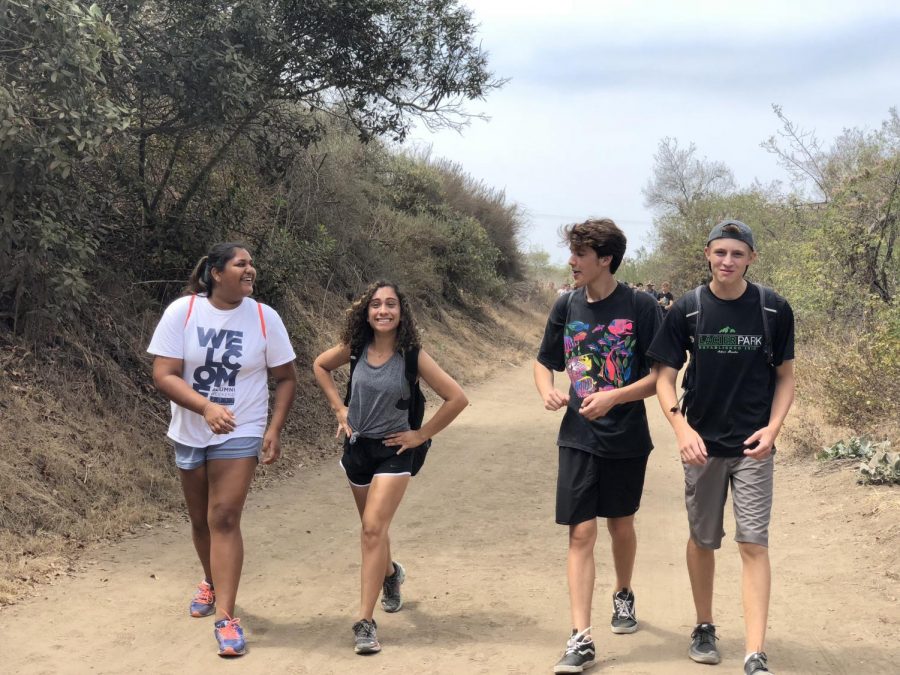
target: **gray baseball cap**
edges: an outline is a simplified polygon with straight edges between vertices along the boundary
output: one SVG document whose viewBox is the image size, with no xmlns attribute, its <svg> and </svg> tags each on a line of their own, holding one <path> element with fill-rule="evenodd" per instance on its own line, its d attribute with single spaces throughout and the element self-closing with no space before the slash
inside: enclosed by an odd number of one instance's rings
<svg viewBox="0 0 900 675">
<path fill-rule="evenodd" d="M 716 239 L 727 238 L 738 240 L 746 243 L 752 250 L 756 250 L 752 231 L 749 226 L 742 222 L 737 220 L 726 220 L 717 224 L 711 231 L 708 237 L 707 244 Z"/>
</svg>

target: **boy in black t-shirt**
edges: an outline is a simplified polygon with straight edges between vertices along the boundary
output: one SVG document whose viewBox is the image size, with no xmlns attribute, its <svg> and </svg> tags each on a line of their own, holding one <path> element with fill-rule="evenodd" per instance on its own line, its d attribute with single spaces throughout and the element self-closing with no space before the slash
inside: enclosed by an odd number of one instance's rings
<svg viewBox="0 0 900 675">
<path fill-rule="evenodd" d="M 634 515 L 639 507 L 648 455 L 652 448 L 643 399 L 655 393 L 655 378 L 645 354 L 663 317 L 653 298 L 616 282 L 614 275 L 625 253 L 626 237 L 611 219 L 602 219 L 569 226 L 563 232 L 572 253 L 569 262 L 577 289 L 559 298 L 551 311 L 534 368 L 535 383 L 547 410 L 566 408 L 558 437 L 559 467 L 556 508 L 556 522 L 569 526 L 568 576 L 573 630 L 565 652 L 553 672 L 580 672 L 596 663 L 590 621 L 595 569 L 593 552 L 597 534 L 597 517 L 606 518 L 616 573 L 611 628 L 614 633 L 631 633 L 638 629 L 631 582 L 636 550 Z M 566 394 L 554 388 L 553 371 L 567 371 L 571 384 Z"/>
<path fill-rule="evenodd" d="M 794 327 L 792 310 L 784 298 L 747 282 L 743 275 L 757 256 L 750 227 L 739 221 L 725 221 L 712 229 L 704 252 L 712 274 L 710 285 L 701 287 L 699 308 L 694 291 L 686 294 L 673 304 L 648 352 L 658 364 L 657 396 L 675 432 L 685 472 L 685 491 L 690 533 L 687 549 L 687 561 L 697 615 L 689 656 L 698 663 L 719 663 L 712 609 L 715 552 L 721 546 L 724 502 L 730 484 L 736 524 L 735 538 L 741 552 L 746 646 L 745 675 L 768 673 L 764 644 L 770 592 L 770 566 L 768 554 L 768 529 L 772 503 L 774 443 L 794 398 Z M 689 368 L 685 415 L 679 407 L 675 391 L 676 377 L 690 349 L 693 364 Z"/>
</svg>

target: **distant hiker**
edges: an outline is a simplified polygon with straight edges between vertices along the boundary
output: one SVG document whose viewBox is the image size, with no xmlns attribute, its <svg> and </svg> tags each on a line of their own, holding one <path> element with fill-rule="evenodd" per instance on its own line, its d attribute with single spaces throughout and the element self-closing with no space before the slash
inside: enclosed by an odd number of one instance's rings
<svg viewBox="0 0 900 675">
<path fill-rule="evenodd" d="M 659 295 L 655 288 L 654 282 L 648 281 L 644 290 L 648 294 L 655 300 L 658 300 Z"/>
<path fill-rule="evenodd" d="M 462 389 L 422 348 L 409 301 L 393 282 L 379 281 L 370 285 L 348 308 L 339 344 L 320 354 L 313 363 L 314 375 L 337 419 L 337 437 L 345 436 L 340 464 L 345 473 L 361 519 L 361 591 L 359 619 L 353 626 L 356 654 L 372 654 L 382 650 L 376 634 L 374 610 L 379 591 L 383 591 L 381 605 L 385 612 L 397 612 L 402 606 L 400 587 L 406 576 L 405 567 L 392 560 L 388 530 L 410 480 L 420 469 L 433 436 L 445 428 L 469 403 Z M 424 400 L 418 384 L 419 375 L 444 402 L 423 426 Z M 333 370 L 349 363 L 352 367 L 346 397 L 340 396 L 333 377 Z"/>
<path fill-rule="evenodd" d="M 674 302 L 674 296 L 671 291 L 670 282 L 663 282 L 661 285 L 661 289 L 657 296 L 658 303 L 664 312 L 668 312 Z"/>
<path fill-rule="evenodd" d="M 612 220 L 603 218 L 565 227 L 564 237 L 571 251 L 569 262 L 574 278 L 575 291 L 558 299 L 550 313 L 534 369 L 535 384 L 547 410 L 566 408 L 557 440 L 559 460 L 555 521 L 569 527 L 568 578 L 573 629 L 564 654 L 554 668 L 557 673 L 579 672 L 595 664 L 595 648 L 591 633 L 591 609 L 595 575 L 594 550 L 597 534 L 597 518 L 604 518 L 611 537 L 616 579 L 613 595 L 612 633 L 626 634 L 637 630 L 632 576 L 637 544 L 633 518 L 640 504 L 648 456 L 652 447 L 643 399 L 654 394 L 656 379 L 645 354 L 661 321 L 661 313 L 653 298 L 617 282 L 614 276 L 626 251 L 626 237 Z M 567 394 L 555 389 L 553 371 L 566 371 L 571 382 Z"/>
<path fill-rule="evenodd" d="M 735 537 L 741 554 L 746 654 L 744 671 L 749 675 L 769 672 L 764 647 L 770 592 L 770 563 L 768 553 L 768 531 L 772 504 L 774 443 L 794 399 L 794 319 L 788 301 L 770 290 L 745 281 L 744 274 L 757 257 L 751 228 L 739 221 L 725 221 L 712 228 L 704 251 L 713 279 L 675 301 L 649 351 L 658 364 L 657 393 L 661 407 L 674 429 L 685 473 L 685 494 L 690 532 L 687 548 L 687 562 L 696 610 L 696 623 L 688 656 L 698 663 L 719 663 L 712 604 L 716 553 L 724 536 L 723 509 L 730 485 L 736 525 Z M 675 391 L 676 375 L 684 363 L 686 351 L 692 353 L 685 379 L 684 406 L 680 407 Z"/>
<path fill-rule="evenodd" d="M 205 575 L 190 605 L 190 615 L 197 618 L 216 614 L 215 632 L 220 656 L 240 656 L 247 650 L 239 620 L 233 616 L 243 560 L 243 543 L 240 525 L 243 507 L 258 461 L 269 465 L 281 457 L 280 436 L 296 393 L 295 355 L 282 320 L 272 308 L 250 298 L 257 275 L 247 248 L 237 243 L 216 244 L 198 263 L 189 279 L 188 294 L 168 305 L 147 349 L 154 356 L 153 383 L 172 403 L 168 437 L 173 443 L 191 525 L 194 545 Z M 275 380 L 275 400 L 271 422 L 266 426 L 268 407 L 267 373 Z"/>
</svg>

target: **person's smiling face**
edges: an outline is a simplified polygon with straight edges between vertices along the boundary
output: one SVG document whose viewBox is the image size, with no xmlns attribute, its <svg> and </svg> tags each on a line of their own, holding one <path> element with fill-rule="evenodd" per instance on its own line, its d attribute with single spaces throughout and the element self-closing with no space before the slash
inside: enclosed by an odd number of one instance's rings
<svg viewBox="0 0 900 675">
<path fill-rule="evenodd" d="M 242 248 L 236 248 L 233 256 L 226 264 L 223 270 L 211 270 L 215 282 L 212 293 L 227 301 L 236 302 L 252 294 L 256 276 L 256 271 L 252 263 L 252 259 L 248 251 Z"/>
<path fill-rule="evenodd" d="M 377 333 L 389 333 L 398 329 L 401 316 L 400 301 L 394 289 L 389 286 L 385 286 L 376 290 L 369 302 L 368 309 L 368 321 L 373 330 Z"/>
<path fill-rule="evenodd" d="M 722 238 L 711 241 L 704 250 L 705 255 L 710 265 L 714 281 L 723 286 L 730 286 L 741 281 L 748 267 L 756 258 L 756 253 L 744 242 L 730 238 Z"/>
</svg>

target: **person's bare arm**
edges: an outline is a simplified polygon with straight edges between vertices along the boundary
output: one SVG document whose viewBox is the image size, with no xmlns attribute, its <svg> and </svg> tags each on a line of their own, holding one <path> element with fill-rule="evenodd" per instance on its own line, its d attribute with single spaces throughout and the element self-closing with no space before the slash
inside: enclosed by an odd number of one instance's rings
<svg viewBox="0 0 900 675">
<path fill-rule="evenodd" d="M 335 436 L 339 437 L 343 431 L 348 437 L 353 433 L 347 421 L 348 409 L 344 404 L 333 377 L 332 371 L 350 362 L 351 351 L 349 345 L 339 344 L 318 355 L 313 364 L 313 371 L 317 384 L 321 388 L 337 418 L 338 426 Z"/>
<path fill-rule="evenodd" d="M 776 367 L 776 384 L 768 426 L 758 430 L 744 441 L 745 446 L 756 444 L 756 448 L 749 448 L 744 451 L 745 456 L 761 460 L 770 456 L 776 440 L 792 404 L 795 396 L 795 380 L 793 360 L 789 360 Z"/>
<path fill-rule="evenodd" d="M 676 382 L 678 371 L 670 366 L 662 364 L 656 364 L 653 369 L 657 371 L 656 390 L 658 399 L 663 412 L 675 432 L 678 447 L 682 462 L 690 464 L 701 465 L 707 462 L 707 450 L 705 444 L 699 434 L 690 426 L 679 408 L 676 393 Z"/>
<path fill-rule="evenodd" d="M 398 455 L 408 449 L 417 447 L 447 427 L 468 405 L 468 399 L 459 384 L 437 364 L 429 354 L 423 349 L 419 351 L 418 370 L 420 376 L 437 395 L 443 399 L 443 403 L 431 418 L 418 430 L 409 430 L 389 435 L 383 440 L 386 446 L 398 446 Z"/>
</svg>

